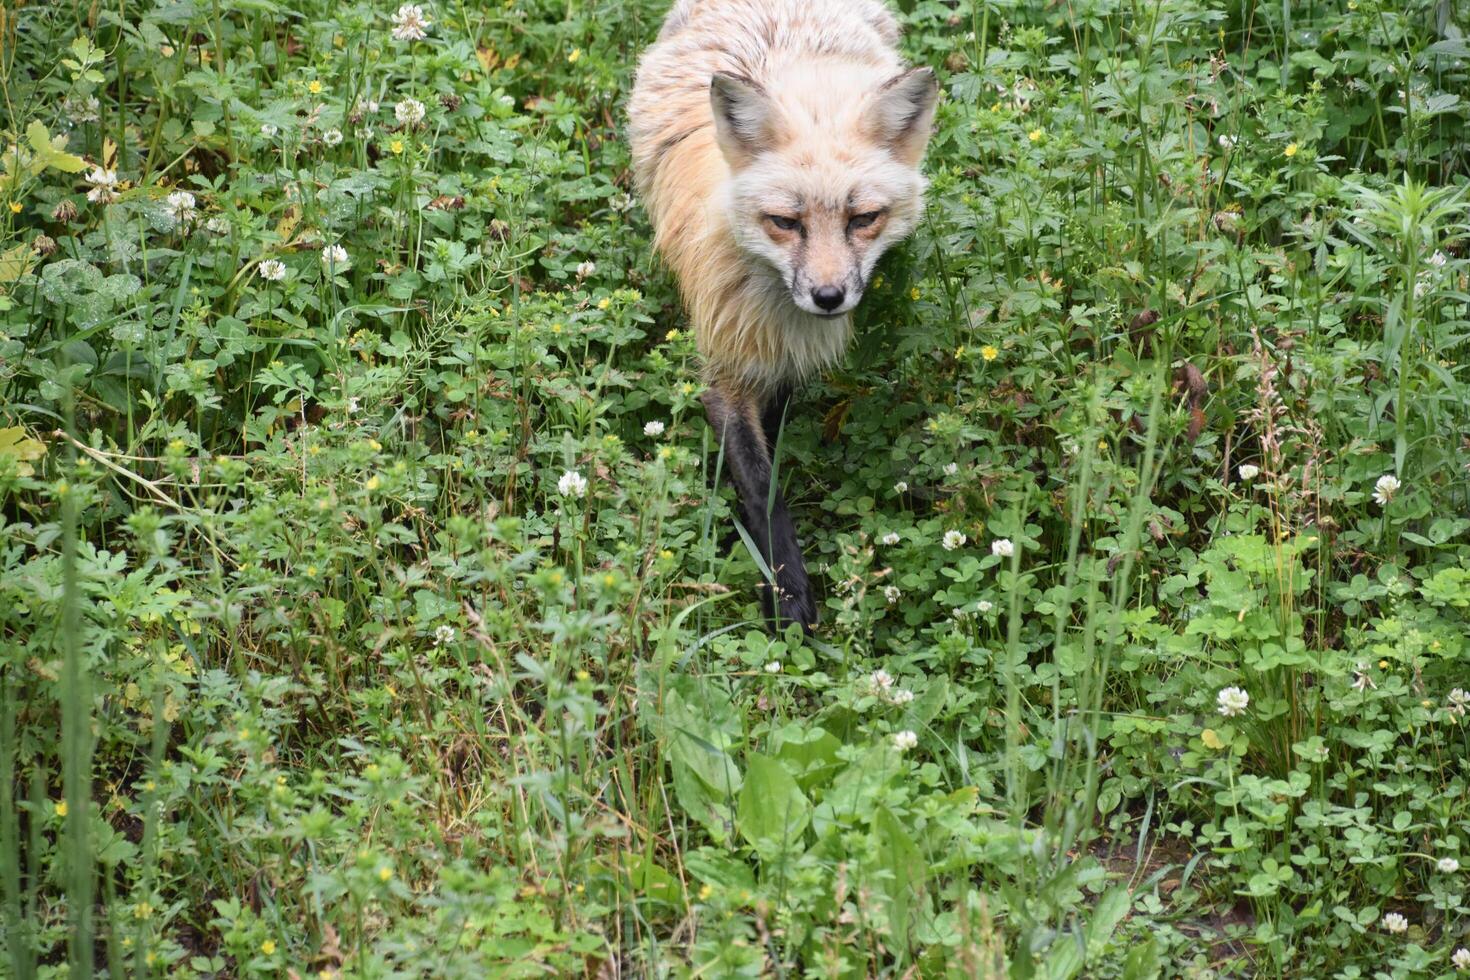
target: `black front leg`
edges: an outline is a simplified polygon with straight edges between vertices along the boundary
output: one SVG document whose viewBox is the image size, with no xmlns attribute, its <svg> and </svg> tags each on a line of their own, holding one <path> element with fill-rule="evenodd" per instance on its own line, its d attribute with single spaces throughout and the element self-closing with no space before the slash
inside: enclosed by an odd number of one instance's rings
<svg viewBox="0 0 1470 980">
<path fill-rule="evenodd" d="M 740 500 L 745 526 L 775 579 L 774 601 L 767 586 L 763 593 L 766 612 L 778 630 L 783 622 L 797 621 L 809 633 L 817 623 L 817 612 L 794 527 L 780 489 L 773 484 L 770 449 L 764 424 L 763 407 L 755 398 L 716 386 L 707 391 L 704 397 L 708 417 L 723 446 L 724 454 Z"/>
<path fill-rule="evenodd" d="M 761 409 L 761 423 L 768 451 L 772 461 L 776 460 L 776 454 L 780 433 L 786 422 L 788 409 L 792 394 L 791 386 L 781 386 Z"/>
</svg>

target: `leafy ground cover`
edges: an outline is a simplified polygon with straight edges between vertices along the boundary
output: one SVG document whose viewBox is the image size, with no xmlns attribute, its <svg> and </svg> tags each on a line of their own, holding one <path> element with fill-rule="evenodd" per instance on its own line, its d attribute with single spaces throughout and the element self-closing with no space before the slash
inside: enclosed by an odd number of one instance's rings
<svg viewBox="0 0 1470 980">
<path fill-rule="evenodd" d="M 852 356 L 803 392 L 784 434 L 782 472 L 824 601 L 817 638 L 760 630 L 756 564 L 728 530 L 733 498 L 707 490 L 721 461 L 702 419 L 695 352 L 629 186 L 621 114 L 632 67 L 664 11 L 642 0 L 515 0 L 404 11 L 363 3 L 125 1 L 0 9 L 4 141 L 0 257 L 0 884 L 5 971 L 30 976 L 1122 976 L 1443 977 L 1470 970 L 1470 669 L 1470 299 L 1464 11 L 1446 0 L 902 2 L 907 54 L 943 76 L 929 219 L 866 299 Z"/>
</svg>

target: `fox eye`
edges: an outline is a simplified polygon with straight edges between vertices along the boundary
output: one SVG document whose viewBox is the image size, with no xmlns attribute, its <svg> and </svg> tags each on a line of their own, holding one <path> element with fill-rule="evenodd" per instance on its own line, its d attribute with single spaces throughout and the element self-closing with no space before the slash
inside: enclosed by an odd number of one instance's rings
<svg viewBox="0 0 1470 980">
<path fill-rule="evenodd" d="M 866 228 L 870 226 L 879 219 L 882 213 L 881 211 L 871 211 L 852 216 L 849 221 L 849 228 L 855 230 Z"/>
<path fill-rule="evenodd" d="M 801 221 L 797 218 L 783 215 L 771 214 L 765 214 L 764 218 L 776 227 L 784 231 L 798 231 L 801 227 Z"/>
</svg>

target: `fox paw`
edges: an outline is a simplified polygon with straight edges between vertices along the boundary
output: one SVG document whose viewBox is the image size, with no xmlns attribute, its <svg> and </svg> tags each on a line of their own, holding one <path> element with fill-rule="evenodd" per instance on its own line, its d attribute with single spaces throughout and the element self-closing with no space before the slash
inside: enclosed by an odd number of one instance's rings
<svg viewBox="0 0 1470 980">
<path fill-rule="evenodd" d="M 795 589 L 779 588 L 780 596 L 778 605 L 779 611 L 779 620 L 773 623 L 774 630 L 779 631 L 788 623 L 793 622 L 799 623 L 807 634 L 812 634 L 819 620 L 816 604 L 808 585 L 803 584 Z"/>
</svg>

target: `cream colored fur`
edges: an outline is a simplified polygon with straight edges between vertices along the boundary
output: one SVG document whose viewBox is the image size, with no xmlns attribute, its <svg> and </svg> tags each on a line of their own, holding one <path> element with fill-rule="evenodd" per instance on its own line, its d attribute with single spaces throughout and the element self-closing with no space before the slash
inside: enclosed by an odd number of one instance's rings
<svg viewBox="0 0 1470 980">
<path fill-rule="evenodd" d="M 678 278 L 711 383 L 760 396 L 831 364 L 843 354 L 851 334 L 850 314 L 884 249 L 912 231 L 922 214 L 924 183 L 918 169 L 932 120 L 934 79 L 927 71 L 903 94 L 905 67 L 894 47 L 899 35 L 897 22 L 878 0 L 680 0 L 670 12 L 659 39 L 641 59 L 629 111 L 636 182 L 655 226 L 656 245 Z M 710 84 L 717 71 L 750 83 L 755 96 L 737 106 L 738 126 L 716 127 Z M 761 217 L 776 210 L 806 213 L 814 224 L 799 242 L 772 229 Z M 811 287 L 830 282 L 849 288 L 838 316 L 820 317 L 808 296 Z M 880 206 L 885 217 L 860 240 L 848 230 L 849 215 Z"/>
</svg>

